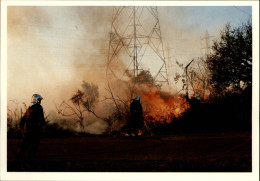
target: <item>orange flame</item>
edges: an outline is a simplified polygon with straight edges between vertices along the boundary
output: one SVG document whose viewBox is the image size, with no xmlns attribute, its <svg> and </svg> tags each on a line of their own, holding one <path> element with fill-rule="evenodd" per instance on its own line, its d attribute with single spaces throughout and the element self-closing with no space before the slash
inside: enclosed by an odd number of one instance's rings
<svg viewBox="0 0 260 181">
<path fill-rule="evenodd" d="M 174 96 L 168 93 L 164 92 L 162 92 L 156 88 L 154 88 L 150 87 L 148 92 L 146 92 L 141 95 L 144 109 L 144 118 L 146 122 L 155 124 L 158 123 L 171 123 L 174 118 L 177 118 L 181 116 L 190 107 L 188 103 L 184 97 L 178 96 Z"/>
</svg>

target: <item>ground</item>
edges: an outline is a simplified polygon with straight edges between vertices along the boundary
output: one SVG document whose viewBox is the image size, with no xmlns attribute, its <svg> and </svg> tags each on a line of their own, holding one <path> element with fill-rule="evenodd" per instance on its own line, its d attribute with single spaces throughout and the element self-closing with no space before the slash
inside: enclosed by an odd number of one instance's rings
<svg viewBox="0 0 260 181">
<path fill-rule="evenodd" d="M 21 139 L 8 139 L 7 147 L 8 149 L 8 161 L 7 165 L 8 171 L 30 171 L 67 172 L 65 171 L 74 172 L 80 171 L 89 172 L 181 172 L 186 172 L 190 171 L 195 172 L 199 171 L 220 172 L 252 172 L 251 137 L 251 133 L 247 132 L 237 132 L 235 133 L 194 134 L 174 134 L 150 136 L 143 137 L 136 139 L 120 136 L 94 136 L 82 137 L 60 138 L 42 138 L 40 146 L 34 161 L 28 162 L 24 160 L 19 161 L 15 161 L 15 156 L 22 141 Z"/>
</svg>

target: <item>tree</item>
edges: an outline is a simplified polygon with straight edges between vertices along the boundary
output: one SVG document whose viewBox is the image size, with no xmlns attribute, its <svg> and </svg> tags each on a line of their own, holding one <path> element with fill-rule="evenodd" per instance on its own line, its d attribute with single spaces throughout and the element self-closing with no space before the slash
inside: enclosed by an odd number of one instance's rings
<svg viewBox="0 0 260 181">
<path fill-rule="evenodd" d="M 79 123 L 81 129 L 84 130 L 84 117 L 85 113 L 89 112 L 101 119 L 103 119 L 95 114 L 94 109 L 99 97 L 98 86 L 94 85 L 95 84 L 90 84 L 84 81 L 83 82 L 82 86 L 83 90 L 84 91 L 82 91 L 78 89 L 74 95 L 72 96 L 68 102 L 64 101 L 61 103 L 59 107 L 55 106 L 58 112 L 61 116 L 69 116 L 67 117 L 73 116 L 77 118 L 77 123 Z"/>
<path fill-rule="evenodd" d="M 133 82 L 137 83 L 138 84 L 143 84 L 145 83 L 156 86 L 156 87 L 160 85 L 155 84 L 155 80 L 151 74 L 150 71 L 146 70 L 143 70 L 137 75 L 138 76 L 133 78 Z"/>
<path fill-rule="evenodd" d="M 67 117 L 71 117 L 72 116 L 77 117 L 77 122 L 82 130 L 83 132 L 84 128 L 84 122 L 83 124 L 84 117 L 84 113 L 88 111 L 87 110 L 84 106 L 83 103 L 83 97 L 84 95 L 82 91 L 78 90 L 77 91 L 74 95 L 73 95 L 69 101 L 70 102 L 63 101 L 58 108 L 57 106 L 56 108 L 59 115 Z"/>
<path fill-rule="evenodd" d="M 188 95 L 186 96 L 193 97 L 194 97 L 196 93 L 199 93 L 200 98 L 203 100 L 205 99 L 205 92 L 209 90 L 208 71 L 207 64 L 205 63 L 205 59 L 202 57 L 200 58 L 195 59 L 191 60 L 184 68 L 184 64 L 179 63 L 181 62 L 176 61 L 176 64 L 183 70 L 183 74 L 177 73 L 175 73 L 175 75 L 174 80 L 176 84 L 180 79 L 182 82 L 182 90 L 185 91 L 186 89 L 186 94 L 188 93 Z M 187 91 L 188 88 L 188 92 Z"/>
<path fill-rule="evenodd" d="M 220 39 L 215 41 L 212 47 L 213 52 L 208 57 L 206 61 L 210 72 L 210 82 L 213 88 L 214 96 L 219 96 L 224 95 L 228 92 L 239 92 L 245 89 L 246 87 L 251 86 L 252 80 L 252 25 L 248 22 L 247 24 L 243 24 L 239 27 L 233 29 L 230 24 L 227 24 L 223 30 L 221 31 L 221 35 Z"/>
</svg>

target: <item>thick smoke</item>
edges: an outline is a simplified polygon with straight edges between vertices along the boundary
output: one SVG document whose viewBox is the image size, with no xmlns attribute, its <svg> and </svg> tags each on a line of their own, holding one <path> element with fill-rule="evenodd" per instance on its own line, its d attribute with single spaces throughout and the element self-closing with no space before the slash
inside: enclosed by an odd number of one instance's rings
<svg viewBox="0 0 260 181">
<path fill-rule="evenodd" d="M 55 119 L 55 104 L 59 104 L 63 100 L 67 101 L 80 86 L 83 80 L 95 83 L 102 88 L 105 78 L 104 69 L 105 61 L 104 50 L 99 50 L 107 45 L 99 46 L 105 44 L 104 39 L 108 38 L 108 34 L 109 30 L 105 28 L 105 25 L 110 23 L 107 18 L 112 16 L 108 13 L 110 8 L 104 8 L 101 14 L 98 7 L 8 7 L 8 100 L 16 100 L 19 102 L 25 102 L 30 105 L 31 94 L 38 93 L 44 98 L 42 102 L 45 112 L 49 119 Z M 93 133 L 99 133 L 104 131 L 106 124 L 98 122 L 89 125 L 87 131 Z"/>
<path fill-rule="evenodd" d="M 8 71 L 7 80 L 8 100 L 14 100 L 28 104 L 32 94 L 39 93 L 44 98 L 42 102 L 45 112 L 53 122 L 57 117 L 55 105 L 63 101 L 68 101 L 77 89 L 81 88 L 82 81 L 93 83 L 99 87 L 100 103 L 96 106 L 95 110 L 97 114 L 103 117 L 107 117 L 111 111 L 101 102 L 103 97 L 110 95 L 107 90 L 106 67 L 113 7 L 8 7 L 8 63 L 7 61 Z M 186 25 L 180 19 L 188 18 L 186 12 L 181 8 L 176 7 L 173 14 L 171 7 L 160 7 L 158 9 L 163 40 L 164 47 L 175 48 L 172 50 L 167 50 L 170 56 L 175 55 L 179 61 L 183 62 L 188 61 L 199 53 L 200 42 L 199 38 L 202 32 L 197 24 Z M 86 123 L 86 127 L 85 131 L 95 134 L 103 133 L 108 124 L 94 117 L 88 116 Z M 115 69 L 125 69 L 127 64 L 123 61 L 124 57 L 119 57 Z M 124 96 L 125 91 L 129 91 L 128 86 L 120 87 L 121 92 L 118 96 Z M 144 14 L 144 19 L 149 23 L 148 15 Z M 181 52 L 186 55 L 176 55 L 174 51 Z M 132 94 L 126 99 L 131 99 Z M 114 88 L 119 89 L 116 84 Z"/>
</svg>

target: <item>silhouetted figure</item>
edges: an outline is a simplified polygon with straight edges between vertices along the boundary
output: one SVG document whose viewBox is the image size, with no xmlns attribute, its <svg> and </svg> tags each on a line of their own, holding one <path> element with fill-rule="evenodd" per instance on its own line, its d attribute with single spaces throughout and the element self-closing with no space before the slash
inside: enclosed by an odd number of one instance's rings
<svg viewBox="0 0 260 181">
<path fill-rule="evenodd" d="M 132 101 L 130 105 L 130 112 L 131 114 L 129 126 L 130 128 L 130 136 L 132 132 L 135 136 L 138 136 L 138 133 L 139 129 L 143 128 L 143 111 L 142 106 L 140 102 L 140 97 L 138 96 L 136 96 Z"/>
<path fill-rule="evenodd" d="M 33 160 L 36 153 L 39 145 L 42 132 L 45 122 L 43 110 L 42 106 L 40 105 L 43 98 L 38 94 L 34 94 L 32 97 L 32 105 L 27 109 L 25 114 L 21 119 L 20 125 L 20 129 L 24 132 L 24 139 L 20 149 L 20 151 L 17 157 L 17 159 L 19 159 L 23 158 L 25 152 L 27 152 L 27 157 L 29 160 Z"/>
<path fill-rule="evenodd" d="M 200 105 L 201 101 L 200 103 L 200 96 L 198 92 L 196 92 L 195 95 L 195 97 L 191 98 L 190 99 L 188 95 L 185 96 L 186 99 L 189 103 L 192 109 L 197 109 Z"/>
</svg>

